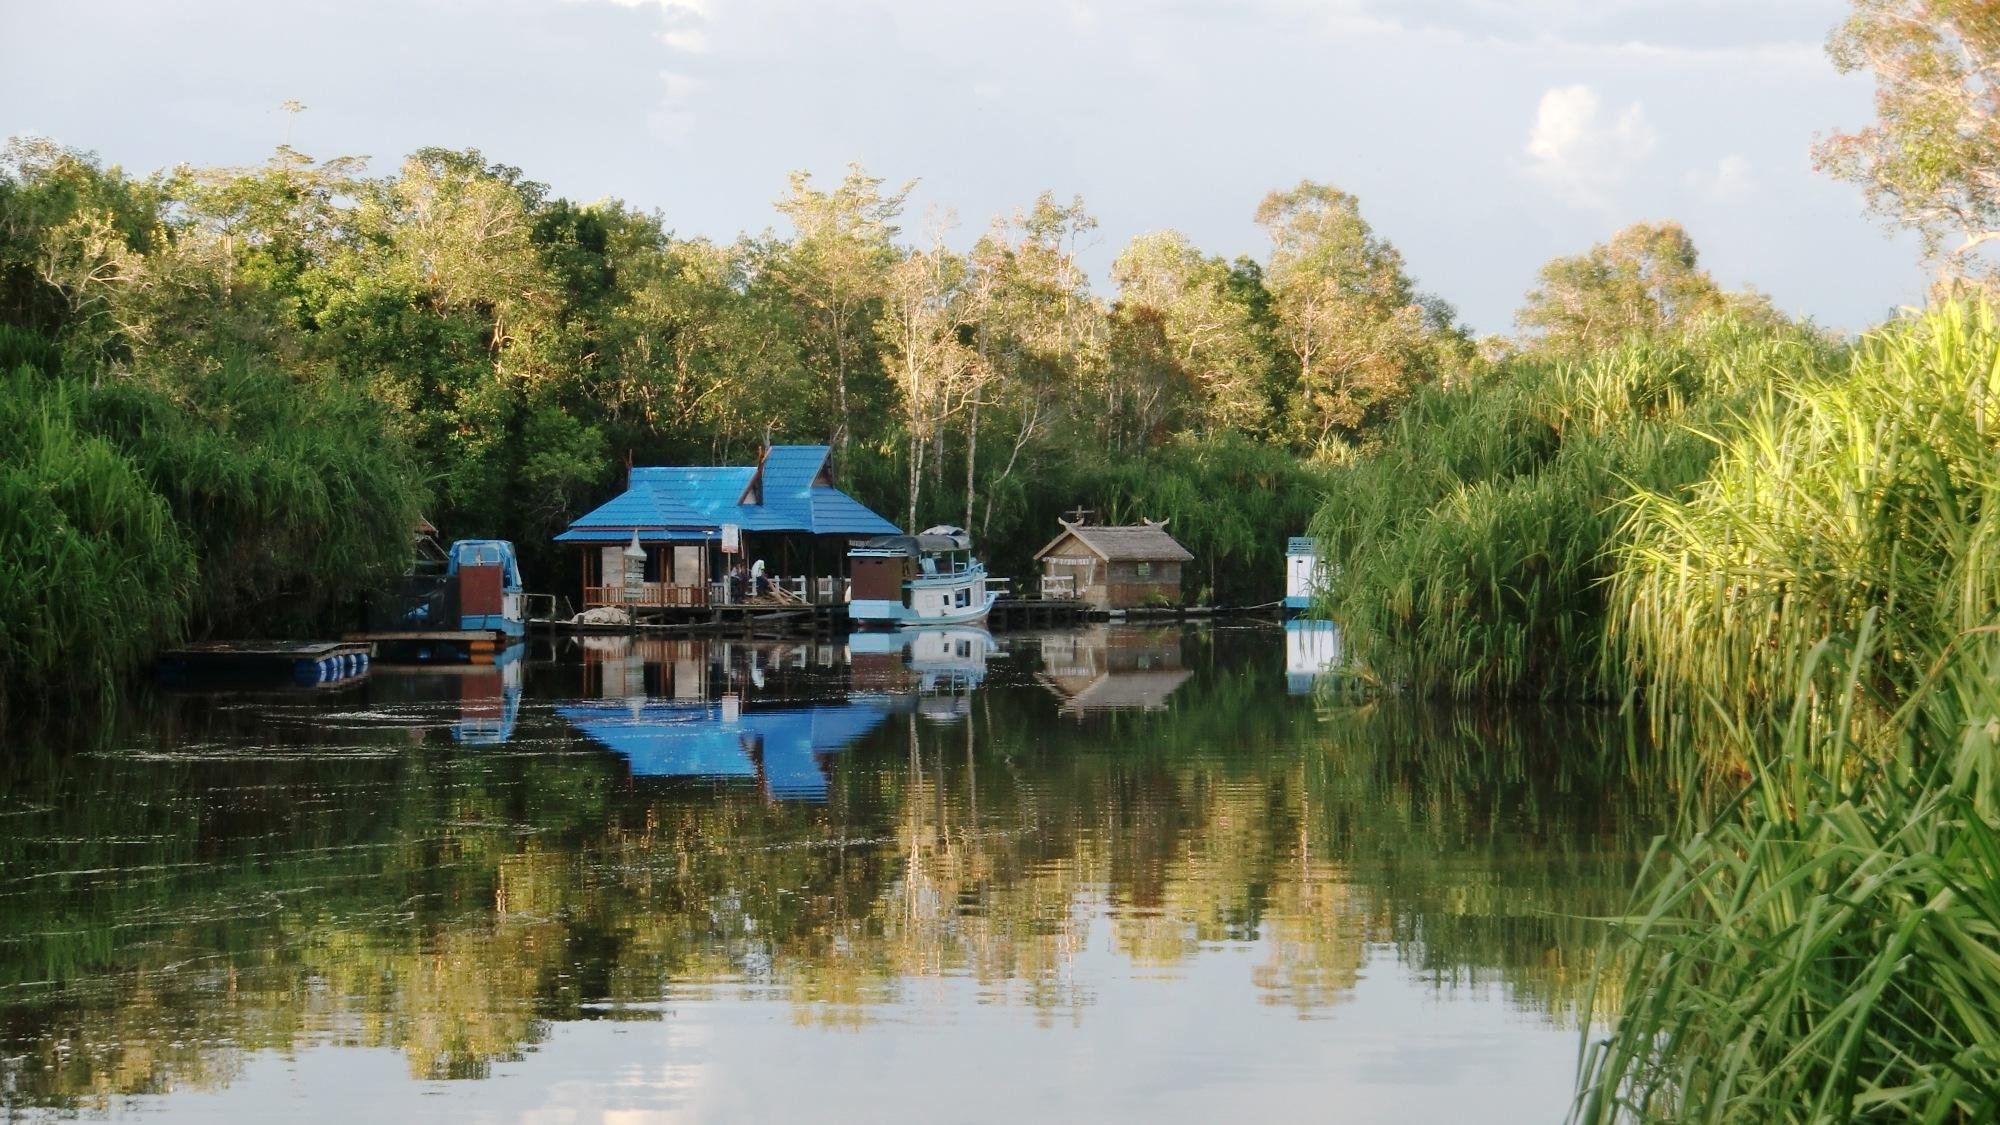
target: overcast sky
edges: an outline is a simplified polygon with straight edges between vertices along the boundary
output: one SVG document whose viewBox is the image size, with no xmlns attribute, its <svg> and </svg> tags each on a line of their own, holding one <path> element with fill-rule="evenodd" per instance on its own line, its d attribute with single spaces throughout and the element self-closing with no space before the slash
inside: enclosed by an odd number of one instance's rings
<svg viewBox="0 0 2000 1125">
<path fill-rule="evenodd" d="M 1482 332 L 1505 331 L 1538 265 L 1640 219 L 1677 218 L 1689 228 L 1719 281 L 1766 290 L 1780 307 L 1841 329 L 1862 328 L 1921 295 L 1924 279 L 1913 241 L 1864 214 L 1859 191 L 1812 172 L 1809 147 L 1817 134 L 1866 122 L 1873 88 L 1865 76 L 1836 76 L 1822 49 L 1845 0 L 992 0 L 0 0 L 0 132 L 43 134 L 141 172 L 176 163 L 258 162 L 286 135 L 285 98 L 304 102 L 291 142 L 314 157 L 369 154 L 384 171 L 417 146 L 475 147 L 580 201 L 612 196 L 662 212 L 677 233 L 726 239 L 776 223 L 770 205 L 795 167 L 831 180 L 852 160 L 895 182 L 918 178 L 907 232 L 941 210 L 957 215 L 959 243 L 1044 190 L 1081 195 L 1101 224 L 1086 259 L 1098 276 L 1133 234 L 1173 226 L 1213 253 L 1264 255 L 1251 215 L 1263 193 L 1313 177 L 1358 194 L 1366 218 L 1405 253 L 1414 275 Z"/>
</svg>

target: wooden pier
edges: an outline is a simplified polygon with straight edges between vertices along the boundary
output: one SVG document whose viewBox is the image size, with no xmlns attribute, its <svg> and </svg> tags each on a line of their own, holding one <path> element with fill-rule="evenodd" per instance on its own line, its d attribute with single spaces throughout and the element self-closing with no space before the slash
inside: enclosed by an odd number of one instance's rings
<svg viewBox="0 0 2000 1125">
<path fill-rule="evenodd" d="M 1069 598 L 1043 598 L 1003 597 L 995 601 L 989 615 L 990 626 L 997 628 L 1015 628 L 1071 625 L 1092 619 L 1092 607 L 1079 599 Z"/>
<path fill-rule="evenodd" d="M 161 654 L 154 669 L 161 682 L 173 685 L 212 683 L 295 684 L 303 686 L 322 686 L 352 681 L 368 674 L 372 656 L 371 645 L 344 640 L 340 642 L 212 642 L 183 646 Z"/>
</svg>

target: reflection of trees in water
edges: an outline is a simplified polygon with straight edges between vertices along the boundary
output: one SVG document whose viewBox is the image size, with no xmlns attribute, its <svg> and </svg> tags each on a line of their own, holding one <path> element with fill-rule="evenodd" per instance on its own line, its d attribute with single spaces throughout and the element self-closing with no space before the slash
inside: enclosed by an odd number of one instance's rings
<svg viewBox="0 0 2000 1125">
<path fill-rule="evenodd" d="M 1265 1001 L 1311 1015 L 1340 1002 L 1380 942 L 1437 989 L 1499 985 L 1519 1005 L 1567 1020 L 1586 986 L 1597 934 L 1581 917 L 1614 913 L 1667 797 L 1624 776 L 1621 732 L 1605 717 L 1475 716 L 1391 707 L 1328 710 L 1274 702 L 1276 671 L 1245 670 L 1193 646 L 1186 656 L 1195 673 L 1163 712 L 1054 720 L 1055 701 L 1039 688 L 983 691 L 955 724 L 904 717 L 847 752 L 824 805 L 772 803 L 748 786 L 644 783 L 545 716 L 526 715 L 509 754 L 466 752 L 439 732 L 413 742 L 399 725 L 341 732 L 304 722 L 286 735 L 291 751 L 232 757 L 210 752 L 269 736 L 257 716 L 220 712 L 162 739 L 193 754 L 14 760 L 1 810 L 17 830 L 0 837 L 0 1031 L 10 1100 L 41 1105 L 230 1080 L 244 1052 L 318 1041 L 399 1047 L 419 1077 L 480 1076 L 568 1019 L 647 1016 L 658 999 L 699 991 L 781 999 L 806 1023 L 857 1024 L 886 1002 L 930 1003 L 947 979 L 968 979 L 983 999 L 1025 1005 L 1039 1020 L 1086 1020 L 1090 994 L 1076 963 L 1096 924 L 1117 954 L 1142 965 L 1175 966 L 1222 942 L 1261 941 L 1252 981 Z M 98 874 L 28 879 L 15 873 L 88 869 Z"/>
</svg>

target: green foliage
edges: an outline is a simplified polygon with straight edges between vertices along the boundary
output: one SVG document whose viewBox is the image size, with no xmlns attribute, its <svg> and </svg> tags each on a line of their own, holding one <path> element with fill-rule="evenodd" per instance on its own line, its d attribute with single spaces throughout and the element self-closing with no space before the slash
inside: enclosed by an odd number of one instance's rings
<svg viewBox="0 0 2000 1125">
<path fill-rule="evenodd" d="M 1700 479 L 1714 446 L 1692 428 L 1712 425 L 1782 372 L 1818 371 L 1830 360 L 1826 348 L 1806 332 L 1722 319 L 1666 339 L 1639 339 L 1581 362 L 1517 356 L 1478 382 L 1423 391 L 1387 433 L 1379 450 L 1335 470 L 1313 529 L 1335 578 L 1322 596 L 1324 610 L 1343 623 L 1346 651 L 1379 682 L 1420 694 L 1461 698 L 1605 698 L 1629 686 L 1623 669 L 1603 660 L 1605 593 L 1628 497 L 1636 487 L 1671 493 Z"/>
<path fill-rule="evenodd" d="M 191 626 L 272 632 L 314 619 L 344 596 L 403 567 L 422 492 L 416 471 L 387 434 L 382 410 L 353 387 L 301 383 L 249 360 L 236 360 L 170 377 L 121 376 L 88 381 L 62 374 L 52 343 L 0 324 L 0 591 L 0 709 L 13 697 L 53 702 L 46 689 L 61 682 L 84 694 L 106 693 L 127 673 Z"/>
<path fill-rule="evenodd" d="M 1693 834 L 1656 845 L 1612 956 L 1630 962 L 1613 1034 L 1587 1051 L 1576 1121 L 1990 1121 L 2000 1114 L 2000 1022 L 2000 745 L 1993 722 L 2000 705 L 2000 646 L 1984 633 L 1962 646 L 1884 723 L 1863 724 L 1867 739 L 1853 737 L 1855 712 L 1888 706 L 1870 683 L 1889 639 L 1871 627 L 1892 614 L 1870 610 L 1851 649 L 1821 644 L 1802 657 L 1795 720 L 1784 727 L 1735 726 L 1717 737 L 1753 767 L 1753 780 L 1737 802 Z"/>
<path fill-rule="evenodd" d="M 45 372 L 27 357 L 39 351 L 48 363 L 52 349 L 32 336 L 0 324 L 0 713 L 13 692 L 65 682 L 79 696 L 102 691 L 183 627 L 196 574 L 190 538 L 140 469 L 109 440 L 90 432 L 83 387 Z"/>
<path fill-rule="evenodd" d="M 1884 327 L 1857 344 L 1844 377 L 1832 380 L 1809 368 L 1785 370 L 1763 399 L 1730 427 L 1711 470 L 1690 495 L 1647 490 L 1636 499 L 1612 594 L 1621 654 L 1650 686 L 1661 712 L 1703 714 L 1712 695 L 1735 721 L 1784 712 L 1816 643 L 1852 646 L 1865 618 L 1878 610 L 1882 642 L 1871 650 L 1870 688 L 1893 703 L 1922 681 L 1951 639 L 2000 617 L 2000 569 L 1991 553 L 2000 524 L 1994 458 L 2000 426 L 1988 405 L 2000 383 L 2000 325 L 1988 305 L 1951 305 Z"/>
<path fill-rule="evenodd" d="M 2000 325 L 1988 306 L 1948 305 L 1882 328 L 1860 342 L 1838 378 L 1790 371 L 1726 433 L 1708 475 L 1687 494 L 1643 493 L 1634 506 L 1611 593 L 1617 653 L 1648 686 L 1662 722 L 1694 761 L 1750 776 L 1736 803 L 1655 852 L 1626 928 L 1636 953 L 1615 1035 L 1592 1053 L 1579 1118 L 1988 1121 L 2000 1112 L 2000 958 L 2000 751 L 1993 719 L 2000 710 L 2000 650 L 1990 631 L 2000 604 L 1994 430 L 1987 413 L 2000 363 Z"/>
</svg>

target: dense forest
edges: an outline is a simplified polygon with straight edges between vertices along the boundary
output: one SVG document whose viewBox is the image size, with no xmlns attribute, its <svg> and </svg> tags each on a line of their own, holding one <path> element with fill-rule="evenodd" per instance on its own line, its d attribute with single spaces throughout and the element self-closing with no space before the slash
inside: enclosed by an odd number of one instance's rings
<svg viewBox="0 0 2000 1125">
<path fill-rule="evenodd" d="M 907 192 L 853 167 L 831 185 L 799 172 L 780 193 L 773 215 L 788 229 L 723 243 L 674 235 L 663 217 L 610 201 L 579 205 L 475 151 L 422 150 L 382 177 L 354 157 L 317 161 L 285 148 L 259 168 L 177 168 L 140 178 L 47 140 L 14 140 L 0 160 L 0 328 L 13 405 L 36 423 L 8 427 L 9 545 L 0 582 L 13 673 L 58 667 L 102 681 L 169 635 L 274 626 L 395 568 L 419 512 L 456 537 L 494 535 L 520 542 L 537 585 L 559 589 L 568 577 L 548 538 L 622 483 L 627 465 L 748 461 L 765 441 L 828 442 L 850 490 L 913 526 L 949 521 L 971 527 L 1002 572 L 1019 571 L 1061 511 L 1081 503 L 1103 519 L 1168 518 L 1199 558 L 1190 594 L 1237 604 L 1275 596 L 1283 538 L 1310 518 L 1328 465 L 1366 441 L 1420 385 L 1465 378 L 1480 362 L 1448 305 L 1420 291 L 1394 247 L 1367 226 L 1355 197 L 1316 182 L 1268 195 L 1255 211 L 1272 244 L 1265 261 L 1220 259 L 1169 230 L 1137 238 L 1115 258 L 1112 296 L 1094 293 L 1076 252 L 1095 224 L 1080 201 L 1044 196 L 998 220 L 963 253 L 900 228 Z M 76 610 L 46 608 L 43 590 L 59 574 Z"/>
</svg>

